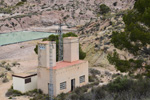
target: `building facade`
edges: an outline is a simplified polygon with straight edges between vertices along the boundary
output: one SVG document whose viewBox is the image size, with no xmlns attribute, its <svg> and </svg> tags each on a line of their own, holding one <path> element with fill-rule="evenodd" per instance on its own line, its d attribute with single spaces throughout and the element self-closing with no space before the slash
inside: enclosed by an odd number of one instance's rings
<svg viewBox="0 0 150 100">
<path fill-rule="evenodd" d="M 56 43 L 54 42 L 47 42 L 49 41 L 42 42 L 38 44 L 38 56 L 39 64 L 37 72 L 38 76 L 38 78 L 37 87 L 43 91 L 43 93 L 48 94 L 48 88 L 50 80 L 50 63 L 51 64 L 53 74 L 51 74 L 53 76 L 51 76 L 53 80 L 53 92 L 54 96 L 55 96 L 63 92 L 64 93 L 66 93 L 75 89 L 75 87 L 79 87 L 84 85 L 88 83 L 88 62 L 83 60 L 79 60 L 79 42 L 77 37 L 68 37 L 63 39 L 63 61 L 56 62 Z M 50 49 L 50 45 L 52 45 L 52 49 Z"/>
<path fill-rule="evenodd" d="M 37 71 L 36 70 L 32 70 L 30 71 L 22 73 L 14 74 L 13 75 L 13 89 L 16 90 L 17 90 L 23 93 L 36 89 L 37 89 Z"/>
</svg>

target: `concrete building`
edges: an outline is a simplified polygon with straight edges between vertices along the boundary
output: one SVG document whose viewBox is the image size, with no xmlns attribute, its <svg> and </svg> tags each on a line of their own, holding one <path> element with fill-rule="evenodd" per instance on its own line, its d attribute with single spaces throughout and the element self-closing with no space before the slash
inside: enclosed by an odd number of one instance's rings
<svg viewBox="0 0 150 100">
<path fill-rule="evenodd" d="M 32 70 L 32 71 L 25 72 L 23 73 L 13 74 L 13 89 L 16 90 L 17 90 L 23 93 L 36 89 L 37 89 L 37 71 L 36 70 Z"/>
<path fill-rule="evenodd" d="M 73 90 L 76 87 L 82 86 L 88 83 L 88 63 L 87 61 L 79 60 L 79 42 L 77 37 L 68 37 L 63 39 L 63 61 L 56 62 L 56 42 L 47 42 L 49 41 L 40 42 L 38 45 L 38 58 L 39 62 L 38 64 L 38 68 L 37 72 L 38 76 L 37 88 L 42 90 L 44 92 L 42 93 L 48 94 L 48 87 L 50 80 L 50 60 L 52 60 L 52 63 L 51 63 L 53 67 L 52 66 L 53 72 L 53 82 L 54 96 L 55 96 L 63 92 L 66 93 Z M 53 46 L 52 50 L 50 50 L 50 45 L 52 45 Z M 49 54 L 52 53 L 51 55 Z"/>
</svg>

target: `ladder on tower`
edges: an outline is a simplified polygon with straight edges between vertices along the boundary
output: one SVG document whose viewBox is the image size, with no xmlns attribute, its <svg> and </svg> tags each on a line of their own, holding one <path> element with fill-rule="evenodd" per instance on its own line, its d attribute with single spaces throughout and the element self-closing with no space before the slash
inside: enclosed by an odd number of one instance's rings
<svg viewBox="0 0 150 100">
<path fill-rule="evenodd" d="M 49 58 L 50 62 L 50 69 L 49 70 L 50 74 L 50 78 L 49 89 L 49 100 L 53 100 L 53 91 L 54 93 L 53 86 L 53 55 L 52 57 L 53 51 L 53 42 L 50 42 L 49 45 L 49 54 L 50 60 Z"/>
<path fill-rule="evenodd" d="M 49 52 L 50 56 L 49 54 L 50 60 L 49 58 L 50 64 L 50 70 L 49 68 L 50 76 L 49 90 L 49 100 L 54 100 L 53 96 L 54 94 L 54 92 L 53 85 L 54 87 L 53 82 L 53 55 L 52 57 L 53 53 L 53 47 L 54 49 L 53 44 L 53 42 L 50 42 L 49 45 L 49 50 L 50 48 Z M 62 25 L 60 20 L 60 22 L 58 31 L 59 37 L 59 61 L 62 61 L 63 59 L 63 40 L 62 29 L 63 23 Z"/>
</svg>

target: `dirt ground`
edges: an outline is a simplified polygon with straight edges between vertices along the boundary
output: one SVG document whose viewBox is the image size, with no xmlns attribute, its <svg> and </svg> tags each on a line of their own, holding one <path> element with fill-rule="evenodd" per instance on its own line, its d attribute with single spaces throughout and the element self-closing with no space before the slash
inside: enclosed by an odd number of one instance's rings
<svg viewBox="0 0 150 100">
<path fill-rule="evenodd" d="M 24 42 L 22 43 L 9 45 L 0 47 L 0 62 L 5 61 L 11 63 L 15 62 L 20 63 L 20 65 L 16 67 L 13 67 L 12 70 L 14 73 L 18 73 L 34 69 L 36 69 L 38 64 L 37 54 L 35 54 L 34 49 L 36 45 L 40 40 L 38 40 L 34 41 Z M 5 94 L 9 88 L 10 88 L 12 84 L 12 80 L 10 80 L 10 81 L 6 83 L 0 84 L 0 100 L 9 100 L 6 96 L 5 98 Z M 15 100 L 29 100 L 29 98 L 24 96 L 22 96 L 13 98 Z"/>
<path fill-rule="evenodd" d="M 6 96 L 5 98 L 5 94 L 10 87 L 11 87 L 12 83 L 12 81 L 5 83 L 1 85 L 0 86 L 0 100 L 9 100 Z"/>
<path fill-rule="evenodd" d="M 12 70 L 16 73 L 22 72 L 36 68 L 38 63 L 37 62 L 37 54 L 35 54 L 34 49 L 37 43 L 38 42 L 41 40 L 36 41 L 38 40 L 34 41 L 31 41 L 22 43 L 9 45 L 0 47 L 0 62 L 4 61 L 9 62 L 15 62 L 20 63 L 20 66 L 18 67 L 13 67 Z"/>
</svg>

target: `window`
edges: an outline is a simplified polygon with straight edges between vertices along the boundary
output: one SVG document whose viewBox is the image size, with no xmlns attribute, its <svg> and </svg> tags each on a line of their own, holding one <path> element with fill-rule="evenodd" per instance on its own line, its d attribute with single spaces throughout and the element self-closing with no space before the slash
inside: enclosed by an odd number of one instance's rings
<svg viewBox="0 0 150 100">
<path fill-rule="evenodd" d="M 80 83 L 86 82 L 85 81 L 85 75 L 81 76 L 80 77 Z"/>
<path fill-rule="evenodd" d="M 60 90 L 66 89 L 66 82 L 62 82 L 61 84 L 60 82 Z"/>
<path fill-rule="evenodd" d="M 39 48 L 39 49 L 44 50 L 45 48 L 45 46 L 44 45 L 40 45 Z"/>
<path fill-rule="evenodd" d="M 25 84 L 30 83 L 31 82 L 31 78 L 27 78 L 26 80 L 25 78 Z"/>
</svg>

